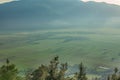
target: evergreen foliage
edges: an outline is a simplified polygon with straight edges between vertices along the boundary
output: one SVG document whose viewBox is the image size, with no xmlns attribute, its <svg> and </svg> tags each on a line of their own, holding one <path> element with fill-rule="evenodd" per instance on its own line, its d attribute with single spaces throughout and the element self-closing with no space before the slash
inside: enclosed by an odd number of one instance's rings
<svg viewBox="0 0 120 80">
<path fill-rule="evenodd" d="M 78 76 L 78 80 L 87 80 L 86 73 L 85 72 L 85 68 L 82 62 L 79 66 L 79 71 L 80 69 Z"/>
<path fill-rule="evenodd" d="M 11 64 L 9 60 L 7 58 L 6 60 L 6 64 L 4 64 L 4 65 L 0 67 L 0 80 L 89 80 L 86 75 L 86 70 L 82 62 L 79 66 L 79 71 L 75 73 L 73 77 L 69 76 L 66 76 L 66 72 L 68 69 L 68 65 L 69 64 L 65 63 L 60 64 L 59 59 L 59 57 L 57 56 L 55 57 L 51 60 L 49 65 L 44 65 L 42 64 L 41 66 L 34 70 L 30 70 L 25 73 L 25 77 L 19 76 L 18 75 L 18 70 L 14 64 Z M 114 71 L 114 73 L 110 75 L 108 75 L 106 79 L 103 80 L 120 80 L 120 74 L 118 68 L 115 68 Z M 100 80 L 102 79 L 95 77 L 97 78 L 91 79 L 94 80 Z"/>
<path fill-rule="evenodd" d="M 0 68 L 0 80 L 17 80 L 17 77 L 18 71 L 15 65 L 10 63 L 10 62 L 7 58 L 6 63 L 6 64 L 1 67 Z"/>
</svg>

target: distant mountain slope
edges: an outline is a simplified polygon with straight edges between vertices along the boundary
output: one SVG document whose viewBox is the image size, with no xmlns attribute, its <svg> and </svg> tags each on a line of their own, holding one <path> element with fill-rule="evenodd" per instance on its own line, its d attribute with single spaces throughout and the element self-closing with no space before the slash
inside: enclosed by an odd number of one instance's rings
<svg viewBox="0 0 120 80">
<path fill-rule="evenodd" d="M 91 2 L 87 2 L 87 3 L 77 0 L 20 0 L 22 1 L 13 2 L 0 5 L 0 30 L 7 29 L 35 29 L 42 28 L 63 27 L 84 27 L 100 27 L 105 26 L 118 27 L 120 24 L 120 6 L 117 6 L 103 3 Z"/>
</svg>

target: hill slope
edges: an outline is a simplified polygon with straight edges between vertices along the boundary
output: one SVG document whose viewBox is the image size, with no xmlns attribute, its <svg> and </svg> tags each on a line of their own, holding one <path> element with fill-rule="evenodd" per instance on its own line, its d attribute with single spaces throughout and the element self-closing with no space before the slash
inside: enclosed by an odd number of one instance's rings
<svg viewBox="0 0 120 80">
<path fill-rule="evenodd" d="M 87 2 L 87 3 L 77 0 L 20 0 L 22 1 L 13 2 L 0 5 L 0 30 L 7 29 L 7 30 L 14 29 L 39 29 L 43 28 L 62 27 L 83 27 L 103 27 L 105 26 L 118 27 L 120 24 L 119 25 L 120 17 L 119 19 L 120 13 L 120 7 L 118 6 L 102 3 L 91 2 Z"/>
</svg>

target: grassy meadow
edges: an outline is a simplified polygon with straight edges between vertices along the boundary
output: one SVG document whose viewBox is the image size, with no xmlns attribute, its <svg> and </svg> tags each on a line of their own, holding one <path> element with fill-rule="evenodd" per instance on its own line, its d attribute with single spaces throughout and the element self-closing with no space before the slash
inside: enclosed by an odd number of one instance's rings
<svg viewBox="0 0 120 80">
<path fill-rule="evenodd" d="M 56 55 L 60 56 L 61 63 L 62 62 L 67 62 L 72 65 L 77 64 L 81 63 L 79 62 L 84 62 L 84 63 L 87 67 L 88 68 L 94 68 L 99 70 L 100 67 L 112 68 L 112 69 L 117 66 L 118 67 L 120 67 L 120 42 L 119 44 L 120 38 L 120 34 L 119 29 L 108 29 L 110 30 L 103 28 L 105 29 L 80 29 L 76 28 L 74 29 L 68 28 L 70 29 L 64 29 L 44 30 L 29 31 L 9 32 L 1 32 L 0 35 L 0 64 L 2 65 L 5 61 L 6 58 L 10 59 L 12 63 L 14 63 L 20 68 L 30 68 L 37 67 L 41 64 L 48 64 L 52 57 L 53 57 Z"/>
</svg>

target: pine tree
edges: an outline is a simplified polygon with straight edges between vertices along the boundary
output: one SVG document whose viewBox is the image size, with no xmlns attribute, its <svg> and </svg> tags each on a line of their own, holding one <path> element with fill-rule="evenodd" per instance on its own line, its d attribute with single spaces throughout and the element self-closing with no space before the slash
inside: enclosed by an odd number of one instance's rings
<svg viewBox="0 0 120 80">
<path fill-rule="evenodd" d="M 78 80 L 87 80 L 85 69 L 84 65 L 81 63 L 79 66 L 79 71 L 78 76 Z"/>
<path fill-rule="evenodd" d="M 56 57 L 52 58 L 54 59 L 50 61 L 49 70 L 49 75 L 48 80 L 57 80 L 58 74 L 58 70 L 59 58 L 57 55 Z"/>
<path fill-rule="evenodd" d="M 30 80 L 46 80 L 48 76 L 48 67 L 44 65 L 41 65 L 38 69 L 34 70 L 30 76 L 31 76 Z"/>
<path fill-rule="evenodd" d="M 115 68 L 114 71 L 114 75 L 113 73 L 111 79 L 114 80 L 118 80 L 117 71 L 118 73 L 118 68 Z"/>
<path fill-rule="evenodd" d="M 110 74 L 107 78 L 107 80 L 111 80 Z"/>
<path fill-rule="evenodd" d="M 17 80 L 17 77 L 18 71 L 15 65 L 14 64 L 10 64 L 10 62 L 7 58 L 6 63 L 6 64 L 1 67 L 0 68 L 0 80 Z"/>
<path fill-rule="evenodd" d="M 117 66 L 114 70 L 115 74 L 117 74 L 118 70 Z"/>
</svg>

